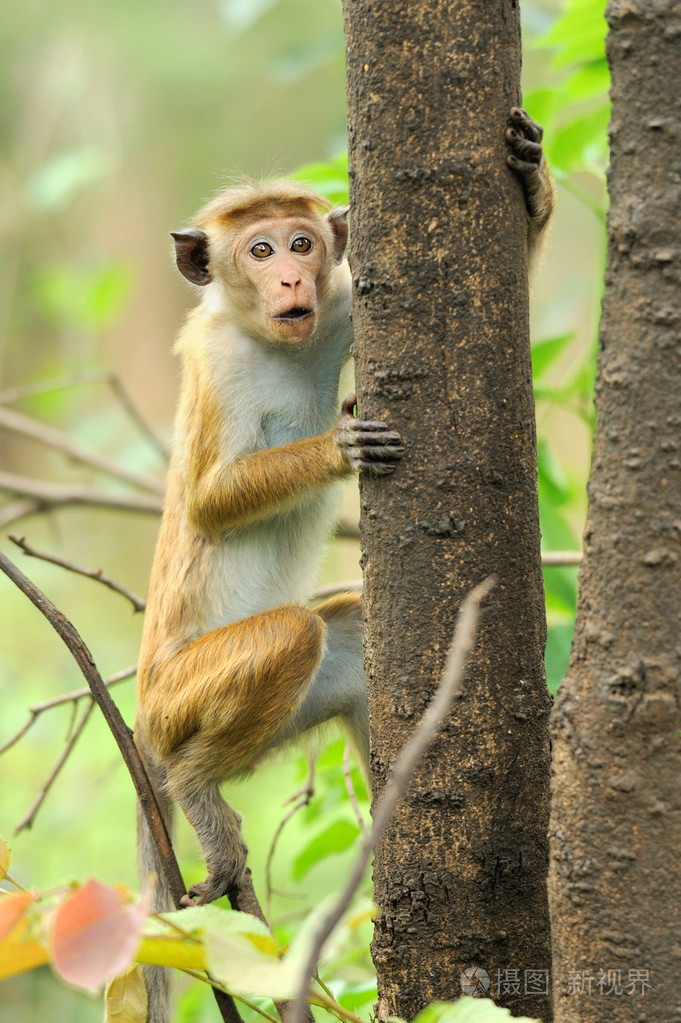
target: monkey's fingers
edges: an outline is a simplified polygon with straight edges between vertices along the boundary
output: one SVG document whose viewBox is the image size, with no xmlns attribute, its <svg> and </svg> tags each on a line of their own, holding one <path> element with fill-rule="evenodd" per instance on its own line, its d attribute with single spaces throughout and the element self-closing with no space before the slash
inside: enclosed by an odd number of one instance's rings
<svg viewBox="0 0 681 1023">
<path fill-rule="evenodd" d="M 510 119 L 514 127 L 527 139 L 536 143 L 540 143 L 543 136 L 543 128 L 529 117 L 526 111 L 522 108 L 512 107 L 510 111 Z"/>
<path fill-rule="evenodd" d="M 506 132 L 506 140 L 513 151 L 512 156 L 516 158 L 519 163 L 526 163 L 532 165 L 537 165 L 541 162 L 543 150 L 541 144 L 536 142 L 531 141 L 525 138 L 513 128 L 509 128 Z"/>
<path fill-rule="evenodd" d="M 348 454 L 354 469 L 359 470 L 365 470 L 377 475 L 386 475 L 393 472 L 397 463 L 403 456 L 405 449 L 403 444 L 392 444 L 388 445 L 365 445 L 349 450 Z"/>
<path fill-rule="evenodd" d="M 388 446 L 392 445 L 401 446 L 401 450 L 404 450 L 403 442 L 399 433 L 392 431 L 387 433 L 387 428 L 383 427 L 386 432 L 382 432 L 376 429 L 376 424 L 364 423 L 363 427 L 372 427 L 359 430 L 353 430 L 353 432 L 345 436 L 346 443 L 353 446 L 373 445 Z"/>
<path fill-rule="evenodd" d="M 208 904 L 216 900 L 226 893 L 228 886 L 222 885 L 212 881 L 209 876 L 205 881 L 192 884 L 189 888 L 187 893 L 181 898 L 181 905 L 186 908 Z"/>
<path fill-rule="evenodd" d="M 189 886 L 187 894 L 182 897 L 181 904 L 185 907 L 204 905 L 215 901 L 227 893 L 241 875 L 245 859 L 245 854 L 242 861 L 241 856 L 238 862 L 226 861 L 213 869 L 209 867 L 207 876 L 204 881 L 195 883 Z"/>
<path fill-rule="evenodd" d="M 357 459 L 355 466 L 356 469 L 370 472 L 373 475 L 388 475 L 393 473 L 396 467 L 394 463 L 388 462 L 375 462 L 362 459 Z"/>
<path fill-rule="evenodd" d="M 405 451 L 405 446 L 401 443 L 395 444 L 386 444 L 364 445 L 359 447 L 352 452 L 355 457 L 374 462 L 381 462 L 393 460 L 399 460 L 403 455 Z"/>
</svg>

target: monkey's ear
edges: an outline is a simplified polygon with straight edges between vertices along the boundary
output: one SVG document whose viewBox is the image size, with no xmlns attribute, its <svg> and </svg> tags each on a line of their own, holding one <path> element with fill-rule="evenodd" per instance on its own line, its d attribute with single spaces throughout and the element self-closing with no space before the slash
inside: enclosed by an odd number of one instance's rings
<svg viewBox="0 0 681 1023">
<path fill-rule="evenodd" d="M 347 217 L 349 210 L 349 206 L 344 206 L 332 210 L 327 214 L 326 218 L 334 233 L 334 252 L 335 262 L 339 264 L 343 261 L 348 238 L 348 228 Z"/>
<path fill-rule="evenodd" d="M 181 273 L 192 283 L 202 286 L 207 285 L 212 279 L 212 274 L 209 269 L 208 237 L 204 232 L 198 229 L 192 228 L 177 232 L 170 232 L 175 242 L 176 264 Z"/>
</svg>

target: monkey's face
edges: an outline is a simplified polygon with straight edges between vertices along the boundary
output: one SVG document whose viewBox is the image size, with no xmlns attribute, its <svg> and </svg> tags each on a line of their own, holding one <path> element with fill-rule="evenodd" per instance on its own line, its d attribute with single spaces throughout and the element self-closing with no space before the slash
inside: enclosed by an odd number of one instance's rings
<svg viewBox="0 0 681 1023">
<path fill-rule="evenodd" d="M 255 318 L 258 332 L 263 336 L 294 345 L 306 341 L 313 333 L 317 324 L 320 303 L 328 281 L 329 254 L 327 240 L 319 224 L 303 216 L 267 218 L 250 224 L 235 239 L 232 254 L 233 264 L 243 284 L 236 292 L 239 305 L 245 298 L 250 320 Z"/>
</svg>

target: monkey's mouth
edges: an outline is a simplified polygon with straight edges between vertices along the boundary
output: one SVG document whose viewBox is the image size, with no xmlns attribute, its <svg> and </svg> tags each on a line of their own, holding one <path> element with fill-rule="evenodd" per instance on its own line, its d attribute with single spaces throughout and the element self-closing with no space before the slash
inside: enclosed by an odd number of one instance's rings
<svg viewBox="0 0 681 1023">
<path fill-rule="evenodd" d="M 315 315 L 314 310 L 306 307 L 293 306 L 293 307 L 273 317 L 276 322 L 298 322 Z"/>
</svg>

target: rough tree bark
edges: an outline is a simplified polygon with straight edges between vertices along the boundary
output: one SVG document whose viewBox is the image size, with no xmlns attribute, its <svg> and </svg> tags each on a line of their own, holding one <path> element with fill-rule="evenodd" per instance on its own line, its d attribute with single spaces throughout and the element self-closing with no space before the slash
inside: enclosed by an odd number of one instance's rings
<svg viewBox="0 0 681 1023">
<path fill-rule="evenodd" d="M 681 905 L 681 657 L 679 599 L 681 580 L 681 355 L 681 144 L 681 19 L 677 0 L 610 0 L 606 14 L 610 28 L 607 47 L 612 77 L 609 243 L 597 386 L 597 420 L 576 628 L 568 674 L 561 687 L 554 720 L 555 779 L 552 815 L 550 888 L 556 982 L 555 1009 L 559 1023 L 630 1020 L 676 1023 L 681 1020 L 679 909 Z"/>
<path fill-rule="evenodd" d="M 465 695 L 435 740 L 377 852 L 374 869 L 375 897 L 381 910 L 372 947 L 379 980 L 379 1016 L 411 1017 L 431 999 L 455 999 L 462 994 L 461 973 L 470 967 L 486 971 L 479 988 L 516 1012 L 551 1018 L 547 992 L 549 947 L 546 887 L 550 700 L 545 687 L 543 660 L 545 633 L 536 487 L 536 450 L 528 330 L 526 222 L 521 187 L 507 167 L 504 137 L 510 106 L 519 104 L 520 32 L 517 0 L 392 0 L 345 0 L 348 83 L 356 373 L 360 416 L 383 419 L 404 435 L 408 451 L 393 477 L 361 481 L 368 675 L 372 713 L 372 761 L 375 792 L 381 792 L 387 771 L 432 693 L 446 653 L 457 608 L 473 585 L 494 574 L 498 583 L 483 607 L 481 631 L 464 687 Z"/>
</svg>

